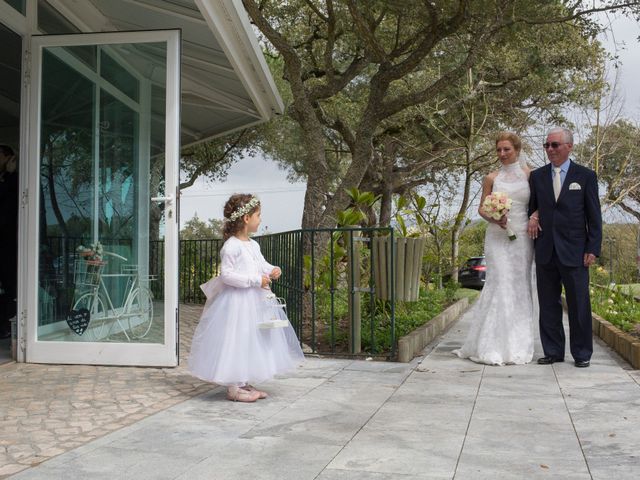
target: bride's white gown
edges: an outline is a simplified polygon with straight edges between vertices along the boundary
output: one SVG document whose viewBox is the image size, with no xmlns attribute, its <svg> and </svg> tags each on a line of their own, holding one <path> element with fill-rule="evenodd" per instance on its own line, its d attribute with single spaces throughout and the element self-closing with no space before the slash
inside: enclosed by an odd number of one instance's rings
<svg viewBox="0 0 640 480">
<path fill-rule="evenodd" d="M 535 285 L 532 277 L 533 255 L 533 243 L 527 234 L 527 210 L 530 192 L 527 177 L 520 164 L 516 163 L 502 167 L 494 180 L 493 192 L 505 192 L 512 200 L 512 206 L 509 215 L 509 226 L 517 235 L 516 240 L 510 241 L 505 230 L 492 223 L 488 224 L 485 237 L 486 281 L 479 298 L 464 316 L 471 320 L 471 327 L 463 347 L 452 352 L 462 358 L 468 358 L 475 362 L 493 365 L 522 364 L 531 362 L 533 354 L 533 325 L 537 315 L 537 297 L 534 291 Z"/>
</svg>

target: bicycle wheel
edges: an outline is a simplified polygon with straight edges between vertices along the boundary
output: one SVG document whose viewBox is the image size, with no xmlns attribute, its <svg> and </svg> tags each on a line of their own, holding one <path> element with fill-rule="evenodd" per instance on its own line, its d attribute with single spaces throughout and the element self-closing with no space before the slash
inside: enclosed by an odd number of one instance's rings
<svg viewBox="0 0 640 480">
<path fill-rule="evenodd" d="M 125 308 L 125 313 L 127 324 L 127 332 L 130 337 L 135 338 L 143 338 L 149 333 L 153 320 L 153 297 L 151 291 L 145 287 L 140 287 L 133 290 L 128 296 Z"/>
<path fill-rule="evenodd" d="M 104 337 L 104 330 L 106 318 L 106 309 L 103 301 L 99 296 L 92 293 L 85 293 L 74 303 L 73 310 L 78 310 L 84 308 L 90 312 L 89 326 L 82 336 L 83 339 L 87 341 L 101 341 Z"/>
</svg>

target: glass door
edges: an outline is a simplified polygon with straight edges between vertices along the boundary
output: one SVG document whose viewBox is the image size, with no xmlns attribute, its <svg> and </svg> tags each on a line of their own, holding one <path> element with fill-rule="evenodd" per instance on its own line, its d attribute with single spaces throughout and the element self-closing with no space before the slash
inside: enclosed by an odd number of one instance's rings
<svg viewBox="0 0 640 480">
<path fill-rule="evenodd" d="M 178 237 L 177 200 L 179 144 L 179 31 L 152 31 L 32 37 L 30 136 L 29 207 L 30 244 L 26 357 L 27 362 L 172 366 L 177 364 L 177 279 Z"/>
</svg>

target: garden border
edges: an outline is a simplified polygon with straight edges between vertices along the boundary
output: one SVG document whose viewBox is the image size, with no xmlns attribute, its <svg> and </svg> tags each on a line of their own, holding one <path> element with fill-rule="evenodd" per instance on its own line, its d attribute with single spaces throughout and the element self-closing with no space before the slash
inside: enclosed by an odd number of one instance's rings
<svg viewBox="0 0 640 480">
<path fill-rule="evenodd" d="M 405 363 L 409 362 L 416 356 L 434 339 L 448 328 L 452 323 L 456 321 L 459 317 L 469 306 L 469 298 L 464 297 L 448 307 L 442 312 L 408 334 L 402 337 L 398 341 L 398 346 L 397 361 Z"/>
<path fill-rule="evenodd" d="M 640 369 L 640 338 L 635 337 L 621 330 L 608 321 L 596 314 L 592 312 L 592 323 L 593 333 L 599 337 L 613 349 L 635 369 Z"/>
</svg>

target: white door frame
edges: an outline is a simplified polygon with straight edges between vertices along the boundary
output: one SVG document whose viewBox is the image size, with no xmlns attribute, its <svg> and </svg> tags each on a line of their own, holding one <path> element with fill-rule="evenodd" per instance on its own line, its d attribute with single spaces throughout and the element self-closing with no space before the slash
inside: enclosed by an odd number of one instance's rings
<svg viewBox="0 0 640 480">
<path fill-rule="evenodd" d="M 27 230 L 26 281 L 19 282 L 24 291 L 23 302 L 26 308 L 22 308 L 21 316 L 24 320 L 24 337 L 26 341 L 26 361 L 37 363 L 133 365 L 148 366 L 175 366 L 178 362 L 177 352 L 178 292 L 178 199 L 179 177 L 180 125 L 180 31 L 176 30 L 96 33 L 31 37 L 31 60 L 28 123 L 28 202 L 26 216 L 28 220 Z M 165 199 L 164 310 L 164 344 L 82 342 L 38 341 L 38 283 L 40 194 L 40 152 L 41 68 L 42 52 L 44 47 L 102 44 L 148 43 L 165 42 L 167 46 L 166 108 L 165 145 Z"/>
</svg>

